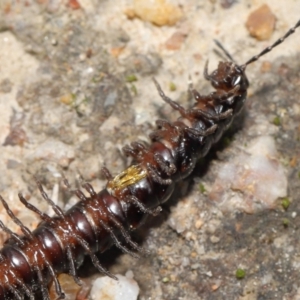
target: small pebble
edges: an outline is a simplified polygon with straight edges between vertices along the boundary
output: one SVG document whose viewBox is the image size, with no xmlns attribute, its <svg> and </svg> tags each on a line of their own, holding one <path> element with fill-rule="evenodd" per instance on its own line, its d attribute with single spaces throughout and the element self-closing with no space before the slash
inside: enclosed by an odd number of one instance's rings
<svg viewBox="0 0 300 300">
<path fill-rule="evenodd" d="M 178 32 L 173 33 L 171 37 L 166 41 L 165 45 L 168 50 L 176 50 L 180 49 L 181 46 L 184 42 L 188 34 L 177 31 Z"/>
<path fill-rule="evenodd" d="M 167 25 L 171 26 L 177 23 L 182 17 L 182 11 L 176 6 L 165 0 L 154 0 L 150 1 L 140 0 L 135 0 L 134 3 L 133 10 L 127 15 L 131 18 L 133 17 L 137 17 L 144 21 L 150 22 L 158 26 L 162 26 Z"/>
<path fill-rule="evenodd" d="M 48 139 L 35 148 L 33 152 L 27 157 L 31 160 L 34 161 L 41 160 L 50 161 L 54 161 L 58 163 L 61 167 L 67 167 L 70 163 L 70 162 L 74 160 L 75 156 L 75 153 L 74 148 L 64 143 L 57 140 L 52 139 Z"/>
<path fill-rule="evenodd" d="M 216 236 L 215 237 L 214 235 L 210 237 L 210 239 L 211 243 L 215 244 L 219 242 L 220 240 L 220 238 Z"/>
<path fill-rule="evenodd" d="M 251 36 L 256 38 L 258 40 L 268 40 L 271 36 L 274 30 L 276 19 L 275 15 L 272 12 L 268 5 L 264 4 L 250 14 L 246 23 L 246 26 Z"/>
<path fill-rule="evenodd" d="M 105 299 L 114 300 L 136 300 L 139 293 L 139 289 L 138 285 L 135 280 L 129 276 L 115 275 L 119 280 L 115 280 L 109 277 L 101 277 L 96 279 L 91 290 L 91 300 L 101 300 Z"/>
<path fill-rule="evenodd" d="M 278 198 L 286 197 L 287 193 L 287 179 L 285 170 L 279 160 L 279 155 L 277 151 L 274 138 L 270 136 L 261 136 L 255 138 L 249 142 L 244 152 L 240 152 L 237 156 L 220 167 L 215 181 L 209 194 L 210 199 L 218 202 L 222 211 L 231 211 L 240 210 L 249 213 L 254 213 L 266 208 L 271 209 L 277 205 Z M 214 233 L 211 229 L 209 232 Z"/>
</svg>

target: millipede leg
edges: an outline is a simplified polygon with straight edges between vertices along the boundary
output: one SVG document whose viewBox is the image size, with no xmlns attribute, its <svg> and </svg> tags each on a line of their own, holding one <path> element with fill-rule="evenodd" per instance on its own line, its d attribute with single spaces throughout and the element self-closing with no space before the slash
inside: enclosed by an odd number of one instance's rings
<svg viewBox="0 0 300 300">
<path fill-rule="evenodd" d="M 10 284 L 8 279 L 6 275 L 4 275 L 5 286 L 7 286 L 9 291 L 14 295 L 15 295 L 15 296 L 17 300 L 21 300 L 24 298 L 22 298 L 20 293 L 17 290 L 15 286 Z"/>
<path fill-rule="evenodd" d="M 98 258 L 96 256 L 91 250 L 87 242 L 83 239 L 75 234 L 73 235 L 86 252 L 90 257 L 94 265 L 98 270 L 99 271 L 112 278 L 113 279 L 118 280 L 116 279 L 118 278 L 113 275 L 107 270 L 104 267 L 103 268 L 99 262 Z"/>
<path fill-rule="evenodd" d="M 8 286 L 11 293 L 15 295 L 15 297 L 19 300 L 20 298 L 20 300 L 24 299 L 22 295 L 18 290 L 17 287 L 8 283 L 8 278 L 5 276 L 6 283 Z M 13 273 L 9 270 L 10 274 L 11 273 L 13 277 L 17 279 L 15 274 Z"/>
<path fill-rule="evenodd" d="M 48 214 L 42 212 L 37 208 L 33 205 L 28 202 L 20 192 L 18 195 L 21 203 L 28 209 L 32 211 L 38 215 L 41 219 L 45 221 L 52 222 L 52 221 L 51 217 L 47 215 Z"/>
<path fill-rule="evenodd" d="M 162 170 L 164 172 L 169 176 L 170 176 L 176 172 L 177 170 L 176 166 L 172 163 L 166 162 L 163 158 L 159 153 L 155 153 L 154 156 L 155 161 L 157 162 L 159 166 Z"/>
<path fill-rule="evenodd" d="M 217 121 L 221 121 L 219 120 L 225 119 L 229 117 L 233 114 L 233 110 L 231 109 L 229 109 L 222 113 L 216 114 L 212 114 L 201 109 L 193 109 L 189 111 L 189 112 L 195 116 L 201 116 L 208 120 Z"/>
<path fill-rule="evenodd" d="M 0 221 L 0 228 L 11 237 L 15 240 L 18 245 L 24 245 L 23 241 L 21 239 L 17 234 L 12 231 L 7 227 L 5 226 L 1 220 Z"/>
<path fill-rule="evenodd" d="M 150 215 L 157 216 L 162 210 L 163 209 L 159 206 L 153 209 L 150 209 L 144 206 L 138 198 L 132 195 L 130 196 L 126 196 L 128 197 L 124 198 L 130 202 L 134 203 L 143 213 L 152 214 Z"/>
<path fill-rule="evenodd" d="M 24 225 L 13 213 L 10 209 L 6 201 L 0 195 L 0 200 L 6 211 L 9 216 L 15 224 L 19 226 L 24 235 L 29 238 L 32 238 L 32 234 L 30 230 L 25 226 Z"/>
<path fill-rule="evenodd" d="M 113 177 L 109 170 L 107 169 L 109 168 L 103 167 L 101 168 L 101 172 L 105 177 L 108 181 L 113 179 Z"/>
<path fill-rule="evenodd" d="M 37 275 L 39 284 L 40 284 L 40 289 L 42 293 L 43 297 L 43 300 L 50 300 L 50 298 L 47 287 L 45 284 L 45 283 L 41 270 L 39 266 L 35 264 L 34 267 L 34 269 Z"/>
<path fill-rule="evenodd" d="M 61 208 L 57 205 L 50 199 L 48 195 L 44 190 L 42 185 L 39 180 L 36 179 L 36 182 L 40 192 L 43 198 L 52 208 L 58 217 L 64 218 L 64 214 Z"/>
<path fill-rule="evenodd" d="M 93 188 L 89 183 L 86 183 L 81 186 L 85 189 L 86 189 L 86 190 L 90 195 L 91 197 L 96 196 L 96 193 Z"/>
<path fill-rule="evenodd" d="M 30 300 L 34 300 L 34 298 L 35 298 L 33 293 L 21 279 L 15 277 L 15 279 L 20 287 L 24 290 L 25 294 L 29 297 Z"/>
<path fill-rule="evenodd" d="M 116 246 L 124 252 L 130 255 L 135 258 L 139 258 L 139 255 L 133 252 L 126 247 L 121 244 L 121 243 L 115 234 L 112 228 L 106 224 L 103 220 L 99 219 L 99 222 L 104 229 L 109 233 L 114 242 Z M 104 212 L 101 213 L 105 214 Z"/>
<path fill-rule="evenodd" d="M 9 288 L 9 290 L 13 293 L 17 300 L 22 300 L 24 299 L 21 294 L 17 289 L 16 287 L 10 285 Z"/>
<path fill-rule="evenodd" d="M 231 105 L 233 101 L 233 99 L 232 97 L 236 95 L 240 88 L 240 85 L 237 85 L 231 90 L 229 92 L 222 95 L 213 95 L 213 98 L 220 103 L 224 103 L 224 102 L 228 104 L 229 105 Z"/>
<path fill-rule="evenodd" d="M 212 79 L 212 78 L 208 73 L 208 65 L 209 61 L 207 60 L 205 63 L 204 71 L 203 74 L 205 79 L 209 81 L 213 80 Z"/>
<path fill-rule="evenodd" d="M 69 263 L 69 273 L 73 278 L 76 283 L 80 286 L 82 285 L 82 283 L 78 276 L 76 274 L 76 270 L 74 260 L 73 253 L 69 245 L 66 248 L 66 252 Z"/>
<path fill-rule="evenodd" d="M 217 130 L 218 126 L 219 125 L 215 124 L 214 125 L 205 130 L 201 130 L 192 128 L 187 128 L 184 130 L 192 132 L 196 135 L 199 136 L 208 136 L 212 134 Z"/>
<path fill-rule="evenodd" d="M 234 60 L 232 56 L 225 48 L 217 39 L 214 39 L 215 44 L 219 47 L 228 59 L 236 64 L 236 61 Z"/>
<path fill-rule="evenodd" d="M 44 251 L 40 251 L 41 256 L 42 254 L 43 259 L 51 275 L 55 285 L 56 294 L 60 297 L 57 299 L 63 299 L 65 298 L 65 294 L 63 292 L 61 288 L 61 286 L 58 280 L 57 275 L 54 270 L 52 265 L 51 264 L 45 256 L 43 252 Z"/>
<path fill-rule="evenodd" d="M 77 198 L 81 201 L 87 201 L 87 198 L 81 190 L 79 189 L 72 190 L 70 185 L 67 179 L 65 177 L 63 181 L 63 182 L 67 188 L 70 193 L 75 194 Z"/>
<path fill-rule="evenodd" d="M 157 82 L 155 78 L 153 78 L 153 80 L 159 93 L 159 94 L 163 100 L 167 103 L 174 109 L 178 111 L 184 117 L 186 115 L 186 111 L 185 108 L 178 103 L 172 100 L 168 97 L 166 96 L 158 82 Z"/>
<path fill-rule="evenodd" d="M 168 185 L 172 184 L 172 180 L 170 179 L 164 179 L 160 176 L 155 168 L 148 163 L 147 165 L 147 169 L 149 174 L 154 181 L 160 184 L 164 185 Z"/>
<path fill-rule="evenodd" d="M 130 146 L 128 145 L 127 145 L 123 147 L 122 150 L 124 154 L 128 157 L 129 157 L 129 156 L 134 158 L 137 159 L 138 157 L 138 152 Z"/>
<path fill-rule="evenodd" d="M 136 250 L 140 252 L 147 252 L 146 250 L 141 247 L 131 239 L 130 235 L 128 233 L 125 229 L 120 222 L 118 222 L 116 218 L 109 214 L 108 216 L 109 218 L 114 224 L 120 230 L 122 234 L 125 239 L 125 241 L 129 244 Z"/>
<path fill-rule="evenodd" d="M 136 249 L 140 251 L 142 251 L 140 247 L 135 243 L 133 242 L 127 233 L 124 227 L 113 217 L 109 211 L 106 212 L 102 210 L 101 213 L 106 216 L 104 217 L 109 219 L 113 222 L 115 226 L 119 228 L 126 241 Z M 116 246 L 126 253 L 127 253 L 134 257 L 138 258 L 139 256 L 135 253 L 131 251 L 121 244 L 117 237 L 114 233 L 113 229 L 100 219 L 99 220 L 100 223 L 106 231 L 108 231 L 115 242 Z M 88 183 L 87 183 L 83 185 L 83 186 L 91 196 L 91 197 L 96 196 L 96 194 L 92 186 Z"/>
</svg>

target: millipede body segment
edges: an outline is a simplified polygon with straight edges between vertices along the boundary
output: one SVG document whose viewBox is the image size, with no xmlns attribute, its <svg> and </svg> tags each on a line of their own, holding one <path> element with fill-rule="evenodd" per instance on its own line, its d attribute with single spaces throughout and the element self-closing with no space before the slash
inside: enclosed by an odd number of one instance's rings
<svg viewBox="0 0 300 300">
<path fill-rule="evenodd" d="M 209 81 L 216 90 L 208 95 L 201 95 L 190 85 L 189 89 L 196 101 L 192 108 L 186 109 L 166 96 L 155 79 L 154 82 L 162 99 L 181 115 L 174 123 L 162 120 L 156 121 L 157 129 L 150 134 L 151 144 L 136 142 L 124 147 L 124 153 L 133 158 L 133 164 L 114 178 L 108 170 L 103 169 L 108 181 L 105 189 L 97 193 L 88 182 L 83 185 L 89 196 L 79 190 L 73 191 L 80 201 L 64 213 L 47 195 L 38 181 L 37 183 L 43 198 L 53 209 L 57 216 L 50 217 L 33 206 L 19 193 L 19 198 L 24 206 L 38 214 L 43 222 L 32 232 L 22 224 L 9 208 L 4 199 L 0 199 L 9 216 L 21 229 L 23 237 L 11 232 L 0 220 L 0 226 L 10 237 L 0 252 L 0 299 L 35 299 L 36 293 L 40 293 L 44 300 L 49 299 L 48 284 L 54 282 L 58 299 L 63 299 L 64 295 L 57 277 L 61 273 L 70 273 L 79 285 L 81 280 L 76 276 L 76 269 L 82 262 L 85 255 L 89 255 L 96 268 L 101 272 L 111 277 L 116 278 L 102 267 L 95 255 L 96 252 L 103 252 L 114 244 L 125 252 L 134 255 L 143 250 L 131 238 L 129 232 L 138 228 L 149 214 L 157 215 L 160 211 L 160 205 L 168 200 L 174 189 L 175 184 L 189 175 L 193 170 L 199 158 L 205 156 L 213 144 L 219 140 L 234 118 L 241 110 L 246 99 L 249 84 L 245 72 L 247 65 L 255 61 L 281 43 L 300 26 L 300 19 L 297 24 L 271 46 L 241 65 L 232 62 L 220 62 L 216 70 L 209 75 L 207 63 L 204 70 L 204 78 Z M 225 53 L 231 59 L 230 55 Z"/>
</svg>

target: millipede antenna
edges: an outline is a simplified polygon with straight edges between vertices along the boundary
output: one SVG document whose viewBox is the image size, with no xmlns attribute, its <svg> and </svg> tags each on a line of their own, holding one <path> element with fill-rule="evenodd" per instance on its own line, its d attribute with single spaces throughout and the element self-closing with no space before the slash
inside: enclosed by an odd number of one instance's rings
<svg viewBox="0 0 300 300">
<path fill-rule="evenodd" d="M 236 62 L 231 55 L 218 40 L 214 39 L 214 41 L 218 48 L 220 48 L 227 58 L 231 61 L 235 63 L 236 63 Z"/>
<path fill-rule="evenodd" d="M 245 63 L 246 64 L 241 65 L 241 68 L 245 69 L 247 65 L 248 65 L 256 61 L 262 56 L 269 52 L 274 48 L 280 44 L 288 37 L 295 32 L 295 31 L 300 25 L 300 20 L 298 20 L 298 22 L 293 27 L 288 30 L 284 36 L 280 38 L 274 43 L 266 48 L 261 52 L 257 55 L 254 56 Z"/>
</svg>

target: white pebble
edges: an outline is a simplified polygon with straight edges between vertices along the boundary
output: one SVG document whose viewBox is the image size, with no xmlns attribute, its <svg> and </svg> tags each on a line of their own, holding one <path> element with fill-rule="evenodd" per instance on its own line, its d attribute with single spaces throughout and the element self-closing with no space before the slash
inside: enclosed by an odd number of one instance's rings
<svg viewBox="0 0 300 300">
<path fill-rule="evenodd" d="M 218 201 L 223 211 L 231 211 L 240 210 L 249 213 L 254 213 L 263 209 L 271 209 L 275 207 L 277 199 L 287 196 L 287 178 L 286 171 L 280 161 L 279 156 L 276 150 L 276 146 L 274 138 L 270 136 L 260 136 L 253 139 L 246 148 L 229 161 L 225 163 L 221 166 L 214 184 L 209 195 L 210 199 Z"/>
<path fill-rule="evenodd" d="M 128 276 L 116 275 L 119 280 L 115 280 L 109 277 L 101 277 L 96 279 L 91 290 L 91 300 L 99 300 L 103 299 L 110 300 L 136 300 L 138 296 L 139 292 L 139 288 L 137 283 L 128 272 Z"/>
</svg>

